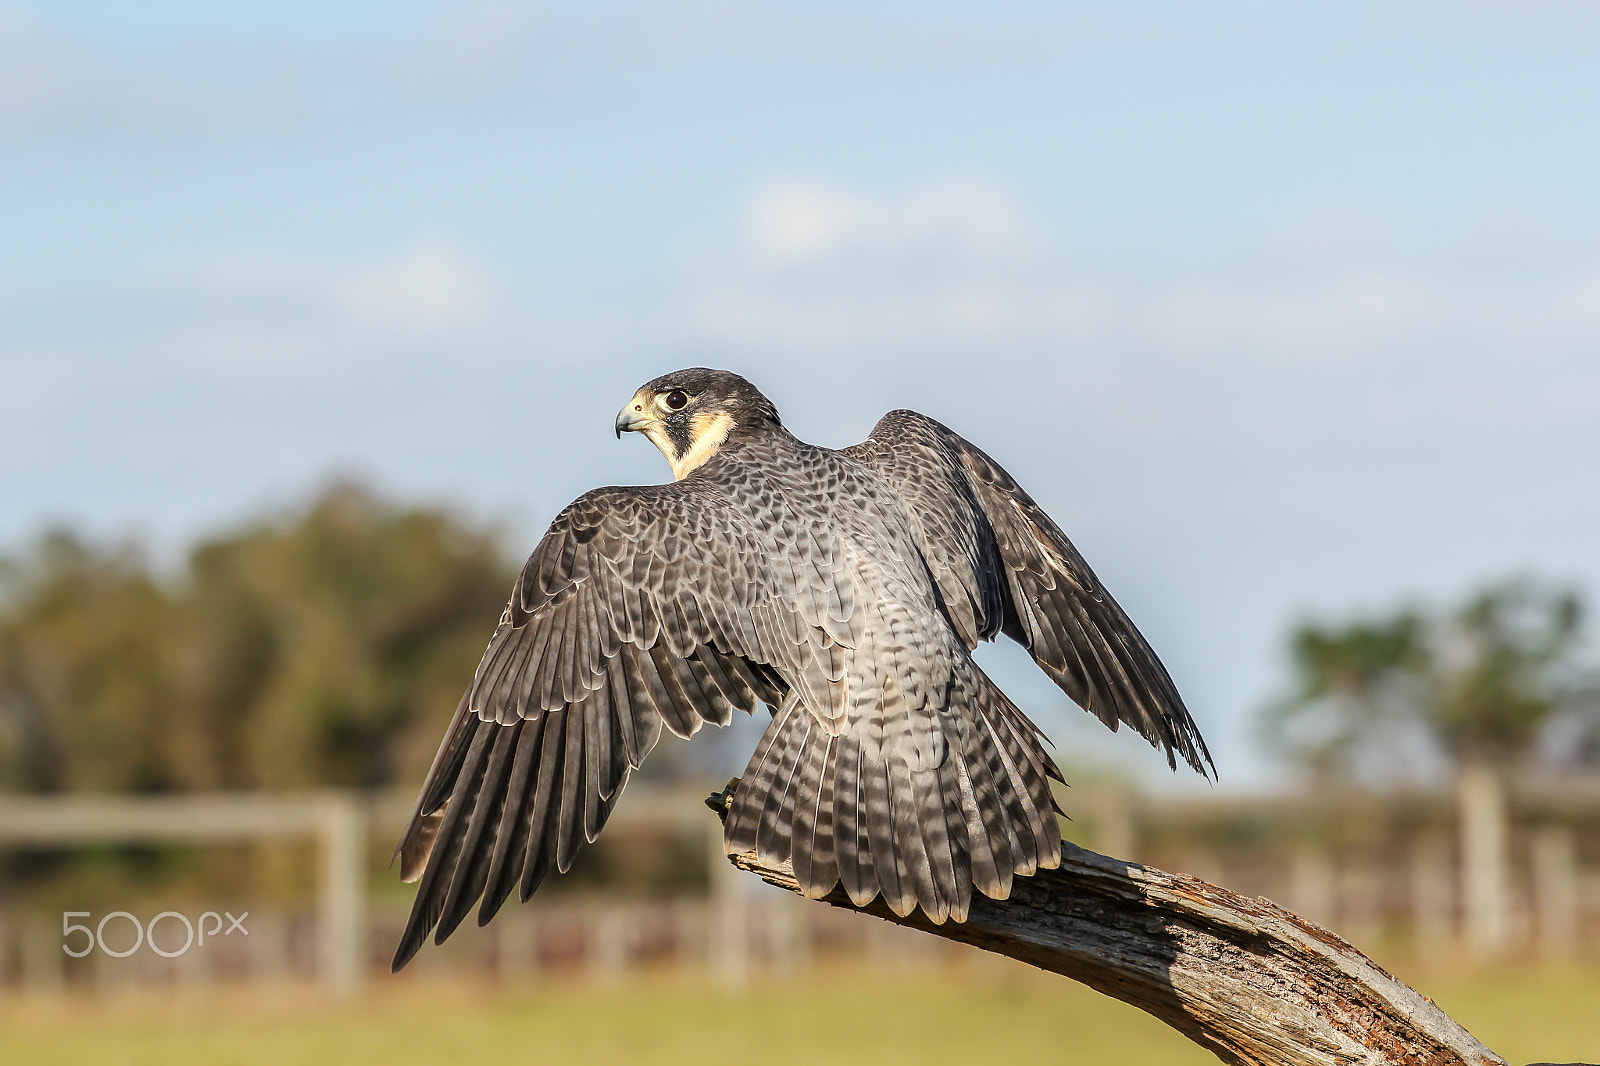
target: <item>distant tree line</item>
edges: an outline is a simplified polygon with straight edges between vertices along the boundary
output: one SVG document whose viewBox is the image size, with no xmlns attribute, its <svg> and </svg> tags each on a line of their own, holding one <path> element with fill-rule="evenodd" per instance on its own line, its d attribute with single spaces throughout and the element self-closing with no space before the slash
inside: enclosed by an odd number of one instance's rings
<svg viewBox="0 0 1600 1066">
<path fill-rule="evenodd" d="M 296 511 L 206 540 L 192 550 L 179 573 L 163 577 L 135 547 L 97 545 L 66 531 L 51 532 L 0 568 L 0 788 L 21 792 L 108 791 L 142 793 L 335 785 L 372 787 L 419 775 L 491 632 L 514 576 L 492 530 L 440 509 L 400 506 L 354 484 L 336 484 Z"/>
</svg>

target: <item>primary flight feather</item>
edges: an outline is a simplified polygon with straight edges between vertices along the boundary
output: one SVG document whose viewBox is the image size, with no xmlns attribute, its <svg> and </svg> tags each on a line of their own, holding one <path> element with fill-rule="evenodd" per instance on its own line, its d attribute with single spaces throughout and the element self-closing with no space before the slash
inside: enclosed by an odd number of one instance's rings
<svg viewBox="0 0 1600 1066">
<path fill-rule="evenodd" d="M 516 889 L 526 901 L 550 870 L 567 871 L 579 846 L 596 838 L 628 778 L 667 728 L 683 737 L 765 703 L 774 718 L 726 802 L 725 845 L 729 853 L 756 852 L 766 862 L 790 862 L 806 895 L 819 898 L 840 884 L 858 905 L 880 895 L 898 915 L 920 907 L 934 922 L 965 920 L 973 891 L 1005 899 L 1015 877 L 1060 864 L 1060 837 L 1048 779 L 1061 779 L 1036 727 L 970 658 L 977 641 L 1003 633 L 1018 641 L 1069 696 L 1112 728 L 1127 723 L 1167 754 L 1206 774 L 1211 764 L 1203 740 L 1163 666 L 1054 521 L 986 454 L 934 420 L 907 410 L 884 415 L 865 442 L 839 451 L 806 444 L 786 431 L 773 404 L 738 374 L 697 368 L 667 374 L 640 388 L 618 416 L 615 430 L 644 432 L 664 453 L 676 479 L 671 485 L 597 488 L 561 511 L 523 569 L 479 667 L 446 732 L 398 850 L 405 880 L 422 880 L 393 965 L 403 967 L 432 931 L 440 943 L 477 903 L 483 925 Z"/>
</svg>

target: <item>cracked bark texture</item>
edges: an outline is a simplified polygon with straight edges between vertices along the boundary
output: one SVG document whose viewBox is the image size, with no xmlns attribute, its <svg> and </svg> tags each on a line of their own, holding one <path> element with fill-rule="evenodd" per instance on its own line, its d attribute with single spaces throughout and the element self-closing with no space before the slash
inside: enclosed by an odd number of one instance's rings
<svg viewBox="0 0 1600 1066">
<path fill-rule="evenodd" d="M 1061 868 L 1015 879 L 1009 900 L 998 901 L 975 895 L 967 922 L 935 925 L 918 911 L 899 918 L 878 899 L 860 909 L 839 888 L 822 901 L 1000 954 L 1076 980 L 1152 1014 L 1229 1063 L 1279 1066 L 1505 1064 L 1430 1000 L 1404 984 L 1335 934 L 1263 898 L 1247 898 L 1197 879 L 1111 858 L 1064 842 Z M 729 861 L 778 887 L 799 891 L 789 867 L 764 865 L 754 854 L 733 854 Z"/>
</svg>

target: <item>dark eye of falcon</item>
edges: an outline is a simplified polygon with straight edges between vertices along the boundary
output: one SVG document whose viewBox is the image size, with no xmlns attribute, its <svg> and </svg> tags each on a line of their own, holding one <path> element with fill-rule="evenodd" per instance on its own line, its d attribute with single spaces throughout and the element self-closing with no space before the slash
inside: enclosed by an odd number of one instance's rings
<svg viewBox="0 0 1600 1066">
<path fill-rule="evenodd" d="M 669 409 L 676 411 L 684 408 L 689 403 L 689 398 L 682 390 L 673 390 L 665 397 L 665 402 Z"/>
</svg>

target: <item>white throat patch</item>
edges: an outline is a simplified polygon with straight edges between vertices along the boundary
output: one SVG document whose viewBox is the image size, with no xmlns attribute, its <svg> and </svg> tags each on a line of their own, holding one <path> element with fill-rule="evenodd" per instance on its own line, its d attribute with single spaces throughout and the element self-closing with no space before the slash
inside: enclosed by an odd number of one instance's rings
<svg viewBox="0 0 1600 1066">
<path fill-rule="evenodd" d="M 696 416 L 692 422 L 692 445 L 685 454 L 675 458 L 670 450 L 670 441 L 663 432 L 659 439 L 651 432 L 651 438 L 666 456 L 673 471 L 675 481 L 681 480 L 712 457 L 726 440 L 734 424 L 732 416 L 723 411 Z"/>
</svg>

